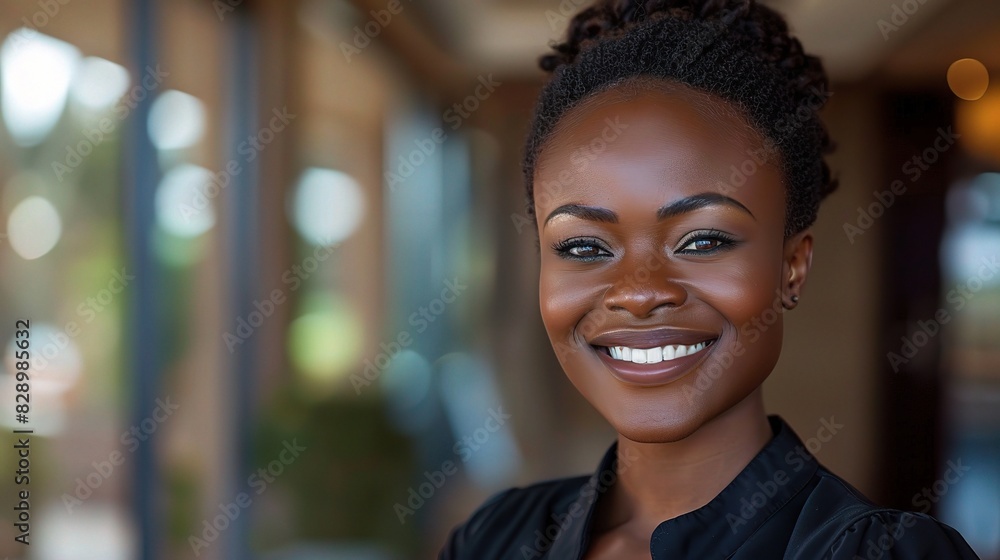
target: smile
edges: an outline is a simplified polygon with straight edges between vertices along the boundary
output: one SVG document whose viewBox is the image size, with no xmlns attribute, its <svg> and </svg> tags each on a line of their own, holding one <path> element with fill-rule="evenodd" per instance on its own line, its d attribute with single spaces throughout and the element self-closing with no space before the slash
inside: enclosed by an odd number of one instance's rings
<svg viewBox="0 0 1000 560">
<path fill-rule="evenodd" d="M 614 346 L 610 347 L 598 346 L 600 350 L 607 352 L 613 359 L 640 364 L 654 364 L 663 361 L 670 361 L 697 353 L 707 347 L 713 341 L 709 340 L 692 345 L 668 345 L 649 348 L 635 348 L 624 346 Z"/>
<path fill-rule="evenodd" d="M 624 346 L 608 346 L 589 345 L 608 369 L 612 376 L 625 384 L 639 386 L 657 386 L 673 382 L 692 371 L 711 354 L 711 350 L 718 338 L 714 338 L 689 345 L 667 345 L 648 348 L 639 348 Z"/>
</svg>

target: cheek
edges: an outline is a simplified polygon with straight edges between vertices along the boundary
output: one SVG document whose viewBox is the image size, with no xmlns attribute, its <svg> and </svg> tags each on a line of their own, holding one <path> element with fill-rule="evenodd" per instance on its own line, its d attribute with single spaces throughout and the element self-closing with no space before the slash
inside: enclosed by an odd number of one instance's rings
<svg viewBox="0 0 1000 560">
<path fill-rule="evenodd" d="M 554 271 L 548 270 L 543 264 L 539 284 L 539 300 L 540 310 L 543 322 L 550 336 L 555 339 L 565 339 L 569 337 L 573 328 L 586 313 L 590 305 L 590 301 L 587 288 L 579 283 L 575 283 Z"/>
<path fill-rule="evenodd" d="M 776 291 L 778 287 L 778 273 L 763 275 L 750 275 L 738 279 L 726 286 L 718 286 L 719 290 L 713 293 L 713 301 L 716 307 L 722 311 L 733 327 L 739 329 L 760 319 L 776 306 L 780 309 L 780 299 Z M 712 289 L 711 285 L 705 289 Z"/>
<path fill-rule="evenodd" d="M 778 246 L 770 243 L 757 243 L 741 254 L 741 259 L 732 259 L 716 270 L 700 275 L 697 284 L 697 288 L 704 298 L 724 316 L 733 328 L 740 329 L 744 325 L 753 322 L 775 306 L 780 310 L 780 302 L 781 252 L 772 248 Z"/>
<path fill-rule="evenodd" d="M 780 294 L 781 262 L 779 254 L 759 254 L 739 263 L 735 263 L 723 274 L 708 276 L 702 286 L 706 297 L 718 311 L 724 315 L 733 335 L 731 339 L 739 350 L 739 355 L 736 359 L 737 369 L 742 372 L 746 368 L 763 373 L 769 372 L 776 361 L 782 344 L 782 309 Z"/>
</svg>

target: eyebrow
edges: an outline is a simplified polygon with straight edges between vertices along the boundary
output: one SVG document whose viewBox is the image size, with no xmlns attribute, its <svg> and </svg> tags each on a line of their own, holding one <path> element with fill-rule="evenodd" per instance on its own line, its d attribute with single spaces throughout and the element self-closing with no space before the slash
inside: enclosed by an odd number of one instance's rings
<svg viewBox="0 0 1000 560">
<path fill-rule="evenodd" d="M 683 198 L 661 206 L 657 211 L 657 222 L 668 218 L 693 211 L 700 208 L 717 205 L 725 205 L 740 209 L 748 214 L 756 221 L 756 218 L 748 208 L 738 201 L 728 196 L 719 193 L 705 192 Z M 571 215 L 586 220 L 618 224 L 618 215 L 613 211 L 605 208 L 574 204 L 565 204 L 552 211 L 546 219 L 543 228 L 555 217 L 561 214 Z"/>
</svg>

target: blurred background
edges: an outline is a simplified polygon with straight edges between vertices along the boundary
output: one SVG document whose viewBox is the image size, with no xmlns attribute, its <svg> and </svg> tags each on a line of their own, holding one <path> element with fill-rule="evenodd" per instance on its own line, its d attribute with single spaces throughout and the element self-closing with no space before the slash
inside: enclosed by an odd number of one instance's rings
<svg viewBox="0 0 1000 560">
<path fill-rule="evenodd" d="M 535 63 L 585 2 L 576 0 L 24 0 L 0 4 L 0 330 L 4 369 L 0 376 L 1 557 L 39 559 L 433 559 L 449 530 L 491 494 L 507 487 L 592 471 L 616 435 L 565 379 L 539 319 L 534 223 L 525 216 L 519 162 L 530 113 L 544 76 Z M 823 114 L 840 149 L 830 160 L 842 184 L 819 212 L 813 270 L 796 312 L 787 315 L 785 350 L 765 389 L 769 410 L 786 418 L 821 461 L 882 505 L 929 512 L 958 529 L 984 560 L 1000 558 L 1000 55 L 1000 3 L 984 0 L 766 1 L 786 14 L 805 47 L 825 60 L 834 92 Z M 31 547 L 15 543 L 16 454 L 14 429 L 31 429 Z M 20 424 L 15 417 L 16 320 L 31 320 L 31 419 Z M 831 438 L 818 439 L 825 421 L 844 426 Z"/>
</svg>

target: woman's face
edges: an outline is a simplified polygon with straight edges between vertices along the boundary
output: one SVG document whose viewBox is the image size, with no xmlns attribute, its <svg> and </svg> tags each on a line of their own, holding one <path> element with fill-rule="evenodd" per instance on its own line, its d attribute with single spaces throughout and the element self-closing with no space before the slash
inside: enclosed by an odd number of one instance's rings
<svg viewBox="0 0 1000 560">
<path fill-rule="evenodd" d="M 803 281 L 811 258 L 811 236 L 806 232 L 784 242 L 785 196 L 779 156 L 723 102 L 681 86 L 669 92 L 642 87 L 628 95 L 618 88 L 590 97 L 563 117 L 539 154 L 534 179 L 534 196 L 541 249 L 540 306 L 545 328 L 563 369 L 579 391 L 624 437 L 641 442 L 677 441 L 750 395 L 768 376 L 779 357 L 782 339 L 782 305 Z"/>
</svg>

